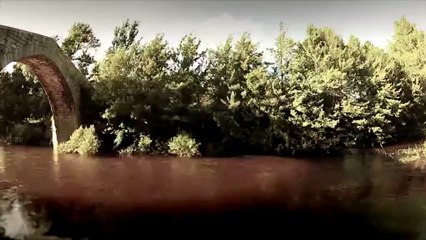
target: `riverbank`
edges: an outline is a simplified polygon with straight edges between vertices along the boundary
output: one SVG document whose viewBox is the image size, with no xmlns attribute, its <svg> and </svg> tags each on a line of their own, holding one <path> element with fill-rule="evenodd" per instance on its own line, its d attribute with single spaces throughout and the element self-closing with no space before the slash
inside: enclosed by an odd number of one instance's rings
<svg viewBox="0 0 426 240">
<path fill-rule="evenodd" d="M 177 156 L 214 155 L 210 152 L 267 155 L 290 155 L 307 152 L 331 151 L 350 148 L 360 148 L 423 138 L 426 119 L 426 102 L 424 61 L 412 63 L 411 59 L 423 59 L 424 31 L 403 17 L 395 23 L 394 37 L 385 50 L 353 37 L 349 42 L 330 28 L 308 26 L 304 39 L 291 39 L 282 28 L 277 35 L 275 45 L 267 53 L 247 33 L 234 40 L 230 39 L 214 48 L 204 48 L 200 40 L 191 35 L 183 36 L 179 44 L 171 46 L 161 34 L 142 42 L 132 38 L 123 44 L 121 34 L 132 36 L 139 32 L 139 22 L 127 20 L 112 32 L 113 40 L 106 56 L 97 62 L 89 56 L 83 60 L 91 60 L 77 65 L 90 81 L 81 89 L 81 107 L 79 114 L 84 128 L 93 125 L 98 140 L 89 145 L 66 148 L 67 152 L 102 152 L 146 154 L 166 152 Z M 22 142 L 35 140 L 28 135 L 42 136 L 41 131 L 26 127 L 36 118 L 45 130 L 50 128 L 51 113 L 48 100 L 40 82 L 21 65 L 17 64 L 12 72 L 1 72 L 0 77 L 0 99 L 8 99 L 0 103 L 0 126 L 7 136 Z M 70 59 L 81 60 L 77 53 L 83 52 L 88 54 L 99 47 L 93 29 L 87 24 L 79 23 L 72 26 L 68 34 L 58 43 Z M 84 45 L 90 49 L 74 49 Z M 92 74 L 88 69 L 97 69 Z"/>
<path fill-rule="evenodd" d="M 411 166 L 417 168 L 422 168 L 426 167 L 426 143 L 424 140 L 407 143 L 399 144 L 388 146 L 381 148 L 375 148 L 374 151 L 378 153 L 389 157 L 403 164 Z"/>
<path fill-rule="evenodd" d="M 263 157 L 267 156 L 274 157 L 292 157 L 304 159 L 309 158 L 316 158 L 339 157 L 346 154 L 357 154 L 370 151 L 389 156 L 389 157 L 396 158 L 397 156 L 402 154 L 404 150 L 412 149 L 421 147 L 424 142 L 423 140 L 419 140 L 402 143 L 389 145 L 381 147 L 365 148 L 351 148 L 340 150 L 326 152 L 322 151 L 306 152 L 298 153 L 294 155 L 289 154 L 287 155 L 269 155 L 249 154 L 239 153 L 241 154 L 223 153 L 211 156 L 207 155 L 202 157 L 218 157 L 221 158 L 244 157 L 249 156 L 256 157 Z M 142 157 L 140 158 L 149 157 L 163 157 L 174 156 L 167 153 L 166 147 L 164 147 L 163 151 L 155 153 L 149 153 L 145 154 L 138 152 L 128 152 L 112 153 L 109 150 L 108 153 L 99 152 L 92 154 L 87 154 L 102 157 L 137 157 L 135 158 Z M 5 139 L 0 139 L 0 145 L 4 146 L 19 147 L 44 148 L 48 147 L 52 147 L 48 145 L 42 145 L 38 146 L 30 145 L 8 144 Z M 81 139 L 72 140 L 77 143 L 83 139 Z M 202 156 L 195 155 L 197 158 Z M 182 157 L 188 157 L 187 155 Z"/>
</svg>

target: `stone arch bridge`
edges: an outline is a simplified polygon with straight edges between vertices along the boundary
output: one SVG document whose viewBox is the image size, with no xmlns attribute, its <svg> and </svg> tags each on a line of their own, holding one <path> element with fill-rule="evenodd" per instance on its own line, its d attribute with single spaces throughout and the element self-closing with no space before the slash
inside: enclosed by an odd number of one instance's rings
<svg viewBox="0 0 426 240">
<path fill-rule="evenodd" d="M 57 147 L 58 143 L 68 140 L 73 131 L 80 125 L 80 109 L 81 105 L 80 98 L 80 89 L 88 82 L 85 78 L 74 65 L 71 61 L 62 51 L 53 38 L 48 37 L 18 29 L 0 25 L 0 67 L 3 68 L 12 62 L 19 62 L 28 66 L 37 77 L 41 83 L 47 96 L 51 109 L 53 117 L 52 124 L 52 143 L 55 150 Z"/>
</svg>

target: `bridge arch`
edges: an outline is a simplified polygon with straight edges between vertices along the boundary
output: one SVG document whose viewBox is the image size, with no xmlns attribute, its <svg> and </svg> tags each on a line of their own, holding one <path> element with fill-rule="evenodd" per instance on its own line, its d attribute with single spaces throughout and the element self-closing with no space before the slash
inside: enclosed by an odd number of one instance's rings
<svg viewBox="0 0 426 240">
<path fill-rule="evenodd" d="M 0 25 L 0 68 L 2 69 L 12 62 L 19 62 L 27 65 L 39 80 L 47 96 L 53 116 L 52 123 L 52 143 L 55 150 L 58 144 L 68 140 L 74 130 L 77 129 L 80 123 L 80 93 L 81 87 L 88 82 L 66 55 L 62 51 L 53 38 L 48 37 L 18 29 Z"/>
</svg>

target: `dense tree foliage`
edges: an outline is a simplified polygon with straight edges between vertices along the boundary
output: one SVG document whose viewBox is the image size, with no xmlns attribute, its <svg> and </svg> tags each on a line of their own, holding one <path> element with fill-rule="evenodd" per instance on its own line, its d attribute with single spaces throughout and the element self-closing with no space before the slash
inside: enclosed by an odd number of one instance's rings
<svg viewBox="0 0 426 240">
<path fill-rule="evenodd" d="M 48 128 L 51 114 L 47 98 L 39 81 L 21 64 L 16 64 L 12 73 L 4 72 L 0 72 L 0 135 L 6 138 L 10 143 L 35 144 L 39 144 L 45 140 L 48 135 L 44 136 L 50 129 Z"/>
<path fill-rule="evenodd" d="M 124 153 L 165 153 L 172 144 L 174 153 L 184 156 L 188 154 L 181 149 L 192 153 L 213 154 L 290 154 L 306 152 L 328 152 L 353 147 L 370 147 L 421 138 L 424 133 L 426 88 L 426 34 L 404 18 L 395 23 L 395 34 L 387 52 L 368 42 L 362 42 L 354 36 L 345 40 L 331 29 L 308 26 L 305 39 L 299 41 L 288 37 L 282 25 L 274 48 L 265 53 L 247 32 L 238 39 L 228 38 L 225 42 L 213 49 L 200 49 L 201 42 L 193 35 L 184 36 L 176 47 L 170 46 L 162 34 L 149 41 L 138 39 L 140 23 L 127 20 L 115 29 L 112 43 L 104 58 L 96 63 L 96 74 L 91 77 L 90 123 L 94 124 L 102 141 L 103 148 Z M 88 66 L 95 63 L 93 57 L 81 57 L 100 45 L 89 25 L 75 24 L 61 46 L 67 54 L 74 59 L 82 72 L 88 76 Z M 3 115 L 7 111 L 0 108 L 1 124 L 7 119 L 23 117 Z M 12 77 L 15 85 L 29 88 L 16 77 Z M 273 57 L 273 61 L 266 61 L 266 55 Z M 19 104 L 17 100 L 10 100 L 14 104 Z M 33 111 L 22 109 L 24 113 Z M 11 77 L 5 74 L 2 79 Z"/>
</svg>

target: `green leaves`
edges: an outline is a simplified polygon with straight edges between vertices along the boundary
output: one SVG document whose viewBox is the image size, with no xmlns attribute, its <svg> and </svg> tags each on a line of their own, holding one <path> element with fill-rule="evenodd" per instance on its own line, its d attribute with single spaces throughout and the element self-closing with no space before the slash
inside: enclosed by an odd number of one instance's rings
<svg viewBox="0 0 426 240">
<path fill-rule="evenodd" d="M 135 44 L 139 44 L 139 40 L 135 40 L 139 33 L 139 22 L 137 21 L 130 22 L 129 18 L 120 26 L 115 28 L 114 32 L 114 36 L 112 41 L 112 45 L 110 49 L 109 48 L 109 52 L 113 52 L 120 48 L 129 49 L 131 46 Z"/>
<path fill-rule="evenodd" d="M 75 23 L 69 31 L 68 35 L 62 42 L 62 48 L 65 53 L 69 56 L 73 56 L 79 51 L 86 51 L 92 48 L 96 48 L 100 46 L 100 41 L 96 38 L 90 25 L 82 23 Z"/>
<path fill-rule="evenodd" d="M 16 64 L 12 73 L 4 72 L 0 72 L 0 135 L 6 135 L 13 134 L 13 130 L 15 126 L 22 125 L 34 126 L 34 122 L 38 123 L 42 125 L 47 125 L 50 114 L 51 116 L 48 100 L 40 83 L 33 75 L 28 72 L 28 69 L 24 68 L 22 64 Z"/>
<path fill-rule="evenodd" d="M 75 130 L 68 141 L 60 144 L 58 147 L 58 151 L 61 153 L 77 153 L 81 155 L 92 155 L 97 153 L 100 146 L 100 142 L 96 133 L 96 131 L 93 125 L 89 127 L 84 127 L 80 126 L 77 130 Z"/>
<path fill-rule="evenodd" d="M 167 144 L 168 146 L 168 152 L 173 155 L 175 155 L 179 157 L 187 157 L 185 158 L 195 157 L 200 155 L 199 150 L 198 150 L 200 145 L 197 141 L 186 133 L 180 133 L 170 139 Z"/>
<path fill-rule="evenodd" d="M 143 43 L 137 39 L 139 23 L 127 21 L 115 30 L 112 45 L 105 58 L 98 64 L 95 86 L 97 98 L 103 105 L 102 122 L 104 129 L 116 140 L 111 144 L 119 151 L 131 152 L 138 151 L 145 152 L 149 146 L 166 142 L 180 132 L 188 132 L 188 136 L 182 136 L 172 144 L 176 154 L 194 149 L 195 139 L 199 140 L 204 147 L 217 146 L 245 153 L 294 153 L 306 151 L 333 151 L 349 147 L 363 147 L 380 145 L 421 135 L 421 128 L 426 121 L 424 88 L 426 81 L 425 33 L 403 18 L 396 25 L 395 37 L 388 52 L 374 46 L 369 42 L 363 43 L 353 35 L 346 41 L 330 28 L 318 28 L 312 25 L 308 26 L 306 38 L 300 42 L 288 37 L 282 25 L 274 48 L 270 50 L 275 60 L 266 64 L 263 53 L 247 32 L 236 40 L 229 38 L 215 49 L 201 49 L 201 41 L 192 35 L 184 36 L 177 47 L 170 47 L 163 34 Z M 76 37 L 70 37 L 69 49 L 78 49 L 71 43 L 87 41 Z M 81 26 L 83 33 L 90 35 L 85 27 Z M 69 36 L 84 35 L 77 31 Z"/>
<path fill-rule="evenodd" d="M 298 48 L 290 47 L 293 52 L 291 61 L 282 67 L 283 51 L 284 42 L 291 44 L 292 40 L 286 40 L 283 34 L 277 39 L 277 46 L 273 53 L 282 53 L 275 55 L 277 64 L 283 70 L 274 72 L 274 77 L 280 79 L 287 79 L 286 83 L 281 85 L 285 98 L 281 97 L 283 105 L 271 107 L 272 111 L 283 110 L 277 113 L 268 113 L 275 129 L 281 129 L 275 134 L 282 141 L 291 141 L 291 148 L 295 150 L 322 149 L 336 149 L 351 146 L 367 146 L 379 144 L 395 139 L 399 127 L 405 125 L 407 120 L 414 111 L 409 106 L 416 101 L 412 92 L 418 92 L 418 86 L 407 81 L 406 75 L 400 65 L 383 51 L 373 46 L 368 42 L 363 45 L 355 37 L 351 37 L 347 44 L 329 28 L 322 29 L 309 26 L 307 32 L 307 38 L 299 44 Z M 285 125 L 288 134 L 281 134 Z M 280 113 L 288 118 L 280 118 Z"/>
<path fill-rule="evenodd" d="M 79 69 L 83 75 L 85 75 L 90 81 L 92 77 L 92 69 L 94 66 L 95 60 L 93 55 L 95 50 L 100 47 L 100 43 L 99 39 L 95 36 L 93 31 L 89 24 L 82 23 L 75 23 L 68 32 L 68 36 L 64 38 L 61 44 L 61 47 L 65 54 L 69 56 Z"/>
</svg>

